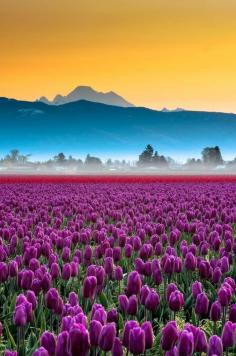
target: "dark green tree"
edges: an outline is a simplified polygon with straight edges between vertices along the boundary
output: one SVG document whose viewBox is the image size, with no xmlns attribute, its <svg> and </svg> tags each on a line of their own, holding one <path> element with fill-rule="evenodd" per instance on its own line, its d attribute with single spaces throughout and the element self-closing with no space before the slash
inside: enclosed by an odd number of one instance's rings
<svg viewBox="0 0 236 356">
<path fill-rule="evenodd" d="M 154 149 L 153 148 L 149 143 L 144 150 L 139 156 L 138 164 L 141 165 L 146 165 L 151 163 L 152 161 Z"/>
<path fill-rule="evenodd" d="M 214 146 L 216 147 L 207 147 L 203 149 L 202 154 L 202 159 L 204 164 L 211 166 L 217 166 L 222 164 L 223 162 L 223 161 L 220 149 L 218 146 Z"/>
</svg>

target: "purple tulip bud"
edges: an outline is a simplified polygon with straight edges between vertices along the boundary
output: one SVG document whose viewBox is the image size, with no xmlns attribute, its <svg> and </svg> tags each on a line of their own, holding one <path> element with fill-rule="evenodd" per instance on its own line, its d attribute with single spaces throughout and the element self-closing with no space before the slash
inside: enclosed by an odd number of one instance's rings
<svg viewBox="0 0 236 356">
<path fill-rule="evenodd" d="M 131 295 L 128 301 L 127 310 L 126 309 L 127 314 L 132 315 L 136 315 L 138 308 L 138 302 L 137 297 L 136 295 L 132 295 L 132 297 Z"/>
<path fill-rule="evenodd" d="M 0 282 L 3 283 L 7 280 L 8 276 L 8 267 L 6 263 L 2 262 L 0 262 Z"/>
<path fill-rule="evenodd" d="M 168 302 L 169 300 L 169 296 L 170 298 L 171 293 L 177 290 L 178 290 L 176 285 L 173 283 L 171 283 L 167 285 L 166 294 L 166 298 Z"/>
<path fill-rule="evenodd" d="M 145 334 L 145 349 L 151 349 L 153 347 L 154 341 L 154 335 L 152 326 L 150 322 L 148 321 L 147 321 L 143 323 L 141 327 Z"/>
<path fill-rule="evenodd" d="M 69 333 L 67 331 L 63 331 L 58 335 L 56 349 L 55 356 L 70 356 L 69 351 L 68 353 L 68 349 Z"/>
<path fill-rule="evenodd" d="M 27 290 L 31 288 L 32 283 L 34 275 L 34 273 L 30 270 L 25 270 L 23 273 L 21 281 L 21 287 L 25 290 Z"/>
<path fill-rule="evenodd" d="M 49 356 L 49 354 L 47 350 L 43 347 L 41 347 L 37 349 L 33 352 L 32 356 Z"/>
<path fill-rule="evenodd" d="M 83 296 L 84 298 L 88 298 L 92 299 L 94 296 L 96 291 L 97 283 L 97 278 L 93 276 L 87 276 L 89 277 L 85 277 L 83 285 Z"/>
<path fill-rule="evenodd" d="M 17 352 L 15 351 L 7 350 L 4 352 L 4 356 L 17 356 Z"/>
<path fill-rule="evenodd" d="M 192 285 L 192 294 L 194 299 L 196 300 L 197 296 L 203 292 L 202 287 L 202 286 L 201 282 L 197 281 L 195 281 Z"/>
<path fill-rule="evenodd" d="M 150 289 L 147 285 L 143 285 L 145 286 L 142 286 L 140 294 L 140 301 L 142 305 L 145 305 L 145 302 L 148 295 L 150 291 Z"/>
<path fill-rule="evenodd" d="M 142 284 L 140 276 L 138 272 L 137 271 L 133 271 L 128 275 L 127 286 L 127 293 L 129 296 L 133 294 L 139 295 L 138 294 L 140 293 Z"/>
<path fill-rule="evenodd" d="M 218 267 L 217 266 L 213 272 L 212 281 L 215 285 L 216 284 L 219 283 L 220 279 L 221 279 L 222 275 L 221 269 Z"/>
<path fill-rule="evenodd" d="M 186 255 L 185 260 L 185 267 L 187 270 L 194 271 L 196 269 L 197 263 L 196 258 L 193 254 L 192 252 L 188 252 Z"/>
<path fill-rule="evenodd" d="M 129 301 L 128 297 L 125 295 L 119 295 L 118 298 L 119 306 L 121 310 L 125 313 L 127 312 L 127 309 Z"/>
<path fill-rule="evenodd" d="M 211 305 L 210 314 L 210 319 L 215 322 L 221 319 L 221 304 L 217 301 L 216 301 Z"/>
<path fill-rule="evenodd" d="M 236 337 L 236 324 L 232 323 L 231 321 L 227 321 L 224 326 L 223 329 L 221 337 L 223 346 L 226 349 L 235 345 Z"/>
<path fill-rule="evenodd" d="M 199 328 L 197 328 L 194 337 L 194 348 L 195 352 L 197 352 L 202 353 L 202 352 L 206 353 L 208 349 L 208 345 L 206 337 L 205 332 Z"/>
<path fill-rule="evenodd" d="M 229 289 L 227 288 L 223 285 L 222 285 L 218 292 L 218 299 L 221 304 L 221 305 L 225 307 L 226 306 L 230 303 L 231 295 L 232 295 Z"/>
<path fill-rule="evenodd" d="M 168 302 L 169 307 L 172 311 L 176 312 L 180 310 L 183 307 L 184 303 L 184 298 L 182 293 L 177 290 L 173 292 L 172 292 L 169 297 Z"/>
<path fill-rule="evenodd" d="M 230 308 L 229 315 L 229 321 L 234 322 L 232 323 L 236 323 L 236 304 L 232 304 Z"/>
<path fill-rule="evenodd" d="M 197 315 L 203 316 L 207 314 L 209 305 L 209 301 L 207 296 L 204 292 L 197 295 L 197 297 L 195 307 L 195 311 Z"/>
<path fill-rule="evenodd" d="M 136 354 L 143 354 L 145 350 L 145 332 L 139 327 L 135 327 L 130 330 L 129 339 L 129 351 L 135 355 Z"/>
<path fill-rule="evenodd" d="M 88 330 L 81 324 L 74 324 L 71 328 L 69 332 L 69 337 L 68 348 L 70 355 L 82 356 L 86 356 L 89 354 L 90 346 L 90 340 Z"/>
<path fill-rule="evenodd" d="M 111 351 L 115 339 L 116 333 L 116 328 L 115 323 L 109 323 L 105 325 L 102 328 L 99 338 L 99 346 L 102 350 L 106 352 Z"/>
<path fill-rule="evenodd" d="M 125 323 L 123 335 L 123 344 L 127 349 L 129 346 L 129 341 L 130 331 L 134 328 L 139 326 L 137 322 L 134 320 L 130 320 Z"/>
<path fill-rule="evenodd" d="M 96 320 L 100 322 L 103 325 L 105 325 L 107 321 L 107 314 L 104 308 L 102 307 L 99 308 L 93 313 L 92 320 Z"/>
<path fill-rule="evenodd" d="M 178 349 L 179 355 L 184 356 L 192 356 L 194 348 L 194 340 L 193 333 L 186 330 L 183 330 L 180 334 L 178 346 Z"/>
<path fill-rule="evenodd" d="M 69 280 L 71 276 L 71 265 L 68 263 L 67 263 L 63 265 L 62 270 L 62 279 L 67 280 Z"/>
<path fill-rule="evenodd" d="M 57 290 L 58 289 L 52 288 L 51 287 L 45 295 L 45 303 L 48 309 L 55 310 L 57 308 L 59 301 L 59 294 Z"/>
<path fill-rule="evenodd" d="M 46 292 L 50 289 L 51 285 L 51 275 L 49 273 L 45 273 L 43 276 L 41 283 L 43 291 Z"/>
<path fill-rule="evenodd" d="M 90 335 L 90 339 L 91 345 L 96 347 L 98 346 L 99 338 L 102 328 L 102 324 L 98 321 L 96 320 L 92 320 L 90 323 L 90 329 L 89 333 Z"/>
<path fill-rule="evenodd" d="M 132 245 L 128 244 L 126 244 L 125 247 L 125 256 L 126 258 L 130 258 L 132 254 L 133 250 L 133 249 Z"/>
<path fill-rule="evenodd" d="M 168 351 L 172 349 L 176 343 L 178 339 L 179 333 L 176 322 L 174 321 L 169 321 L 163 329 L 162 328 L 161 346 L 163 350 Z"/>
<path fill-rule="evenodd" d="M 108 274 L 106 275 L 112 276 L 114 268 L 113 258 L 111 257 L 106 257 L 104 260 L 104 266 L 105 272 Z"/>
<path fill-rule="evenodd" d="M 32 305 L 33 310 L 35 310 L 37 306 L 37 299 L 34 292 L 30 290 L 28 290 L 27 293 L 26 298 L 27 296 L 28 303 L 29 301 Z"/>
<path fill-rule="evenodd" d="M 49 356 L 54 356 L 56 351 L 56 342 L 55 335 L 48 331 L 46 331 L 42 334 L 41 339 L 41 346 L 43 346 L 48 352 Z"/>
<path fill-rule="evenodd" d="M 69 295 L 68 300 L 71 306 L 74 306 L 78 304 L 78 295 L 74 292 L 73 291 L 69 293 Z"/>
<path fill-rule="evenodd" d="M 50 270 L 51 275 L 52 279 L 55 279 L 59 277 L 60 275 L 60 268 L 58 264 L 56 263 L 52 263 Z"/>
<path fill-rule="evenodd" d="M 118 265 L 115 269 L 115 274 L 114 272 L 115 278 L 115 280 L 120 281 L 123 279 L 123 271 L 121 267 L 119 266 Z"/>
<path fill-rule="evenodd" d="M 111 309 L 111 310 L 107 312 L 107 321 L 108 323 L 113 322 L 117 323 L 116 322 L 118 321 L 119 315 L 116 308 L 115 308 Z"/>
<path fill-rule="evenodd" d="M 145 301 L 145 307 L 149 310 L 153 312 L 156 311 L 156 310 L 160 303 L 160 299 L 159 295 L 155 290 L 151 289 L 148 294 Z"/>
<path fill-rule="evenodd" d="M 10 277 L 16 277 L 18 273 L 18 265 L 16 261 L 14 260 L 10 262 L 9 265 L 9 273 Z"/>
<path fill-rule="evenodd" d="M 122 344 L 119 338 L 116 337 L 113 344 L 112 351 L 112 356 L 123 356 L 123 351 Z"/>
<path fill-rule="evenodd" d="M 212 335 L 209 339 L 209 343 L 208 354 L 206 355 L 211 356 L 223 356 L 223 347 L 222 343 L 221 338 L 216 335 Z"/>
<path fill-rule="evenodd" d="M 14 325 L 18 326 L 22 326 L 26 325 L 27 321 L 27 315 L 26 310 L 24 304 L 19 304 L 21 305 L 16 306 L 13 317 L 13 321 Z"/>
</svg>

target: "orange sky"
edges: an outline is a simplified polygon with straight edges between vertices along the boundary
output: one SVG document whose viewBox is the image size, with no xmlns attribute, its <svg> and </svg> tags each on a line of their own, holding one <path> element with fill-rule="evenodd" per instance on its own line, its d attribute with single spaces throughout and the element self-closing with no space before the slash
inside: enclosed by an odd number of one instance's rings
<svg viewBox="0 0 236 356">
<path fill-rule="evenodd" d="M 236 0 L 230 0 L 39 0 L 0 0 L 0 96 L 31 100 L 42 95 L 51 98 L 58 93 L 65 94 L 78 85 L 89 85 L 100 91 L 115 91 L 137 105 L 159 108 L 166 107 L 173 108 L 178 106 L 186 108 L 236 112 Z"/>
</svg>

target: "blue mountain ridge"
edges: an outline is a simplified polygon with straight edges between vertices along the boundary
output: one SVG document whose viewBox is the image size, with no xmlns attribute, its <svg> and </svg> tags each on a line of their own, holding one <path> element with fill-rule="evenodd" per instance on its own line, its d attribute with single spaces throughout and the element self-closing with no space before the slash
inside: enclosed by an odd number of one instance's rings
<svg viewBox="0 0 236 356">
<path fill-rule="evenodd" d="M 38 102 L 19 101 L 14 99 L 0 98 L 0 153 L 15 148 L 38 155 L 43 154 L 55 154 L 62 151 L 68 154 L 100 153 L 101 155 L 112 156 L 117 153 L 121 155 L 138 154 L 149 142 L 162 154 L 173 156 L 181 154 L 190 156 L 195 152 L 201 152 L 202 148 L 206 146 L 219 145 L 223 153 L 236 152 L 236 115 L 216 112 L 190 111 L 163 112 L 141 107 L 131 107 L 127 108 L 107 105 L 83 100 L 56 106 Z"/>
</svg>

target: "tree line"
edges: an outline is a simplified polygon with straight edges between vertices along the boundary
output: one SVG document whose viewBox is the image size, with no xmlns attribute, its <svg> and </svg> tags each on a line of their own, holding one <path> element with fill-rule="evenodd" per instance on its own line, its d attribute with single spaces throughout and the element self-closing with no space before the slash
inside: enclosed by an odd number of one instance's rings
<svg viewBox="0 0 236 356">
<path fill-rule="evenodd" d="M 88 154 L 84 160 L 75 158 L 70 155 L 67 157 L 62 151 L 49 160 L 42 162 L 43 161 L 36 162 L 30 161 L 31 154 L 22 155 L 18 149 L 12 150 L 4 157 L 0 160 L 1 165 L 9 166 L 34 165 L 52 167 L 59 166 L 64 167 L 68 166 L 85 167 L 106 167 L 111 168 L 112 166 L 127 167 L 135 166 L 141 168 L 145 168 L 149 167 L 167 169 L 174 163 L 174 160 L 158 153 L 151 144 L 147 144 L 143 151 L 139 155 L 137 161 L 133 162 L 128 162 L 124 160 L 115 160 L 109 159 L 104 162 L 98 157 Z M 212 168 L 225 164 L 219 146 L 213 147 L 206 147 L 202 150 L 200 159 L 192 158 L 188 159 L 186 163 L 183 166 L 190 168 L 196 168 L 206 166 Z M 236 166 L 236 158 L 232 161 L 226 163 L 229 165 Z"/>
</svg>

